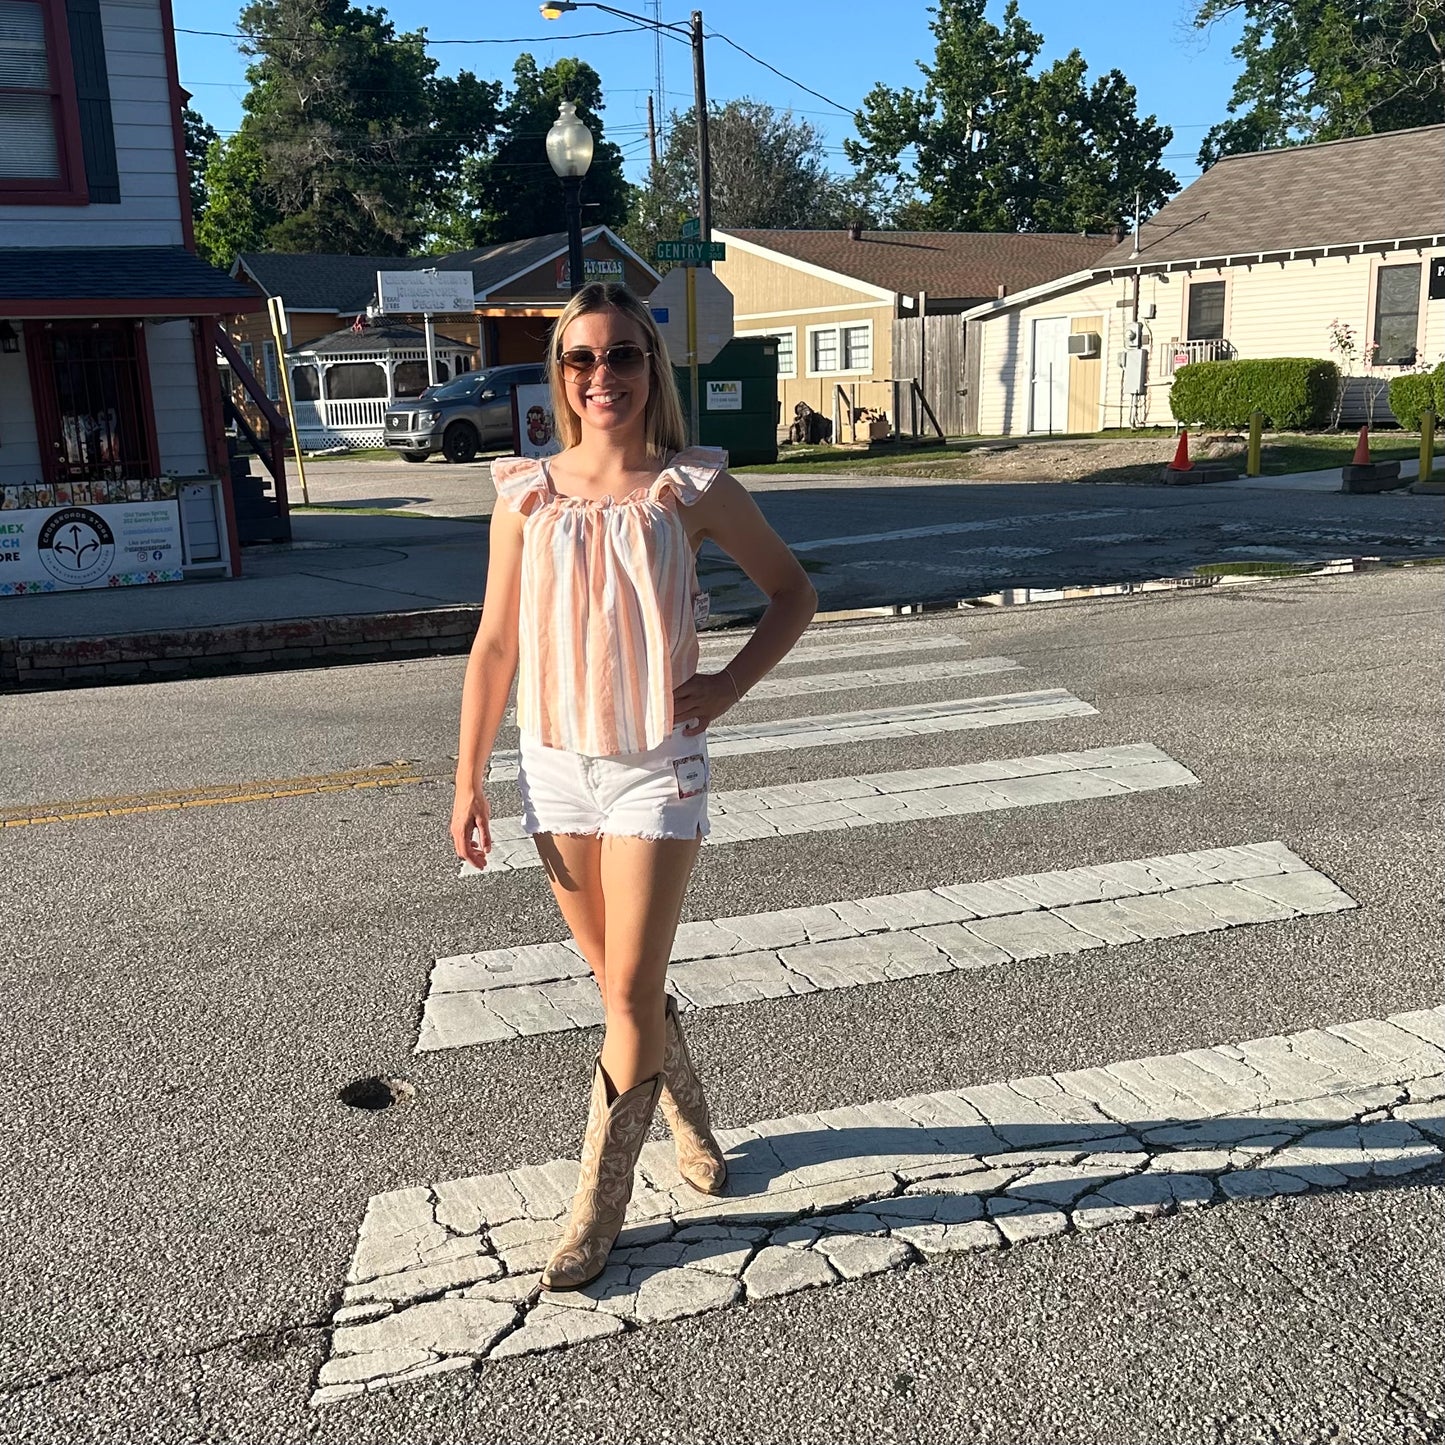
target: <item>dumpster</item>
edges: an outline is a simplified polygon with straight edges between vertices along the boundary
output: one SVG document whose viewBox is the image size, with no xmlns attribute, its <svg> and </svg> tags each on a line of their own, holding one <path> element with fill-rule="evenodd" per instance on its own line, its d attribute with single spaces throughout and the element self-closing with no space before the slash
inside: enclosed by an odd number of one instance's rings
<svg viewBox="0 0 1445 1445">
<path fill-rule="evenodd" d="M 734 337 L 711 363 L 699 368 L 699 440 L 702 445 L 725 448 L 733 465 L 777 462 L 777 434 L 780 412 L 777 377 L 777 343 L 773 337 Z M 675 368 L 685 416 L 689 414 L 689 371 L 685 368 Z"/>
</svg>

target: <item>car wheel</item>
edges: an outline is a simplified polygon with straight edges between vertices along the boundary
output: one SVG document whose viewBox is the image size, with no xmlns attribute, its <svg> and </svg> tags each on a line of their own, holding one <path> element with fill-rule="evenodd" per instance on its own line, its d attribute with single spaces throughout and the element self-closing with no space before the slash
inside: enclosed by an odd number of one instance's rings
<svg viewBox="0 0 1445 1445">
<path fill-rule="evenodd" d="M 467 463 L 475 458 L 479 449 L 479 439 L 475 430 L 468 422 L 456 422 L 447 428 L 443 438 L 443 452 L 449 462 L 456 463 Z"/>
<path fill-rule="evenodd" d="M 427 461 L 430 453 L 425 451 L 408 451 L 404 450 L 401 453 L 405 460 L 412 463 L 421 463 Z"/>
</svg>

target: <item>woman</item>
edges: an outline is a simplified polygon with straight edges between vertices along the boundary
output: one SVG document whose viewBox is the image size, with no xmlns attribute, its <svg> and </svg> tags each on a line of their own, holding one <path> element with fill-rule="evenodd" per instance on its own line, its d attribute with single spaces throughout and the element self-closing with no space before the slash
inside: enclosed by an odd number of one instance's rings
<svg viewBox="0 0 1445 1445">
<path fill-rule="evenodd" d="M 589 284 L 573 297 L 554 326 L 547 364 L 561 454 L 544 461 L 512 457 L 492 465 L 497 492 L 484 608 L 464 681 L 452 838 L 458 855 L 483 869 L 491 839 L 484 786 L 490 755 L 516 673 L 524 827 L 534 838 L 561 911 L 601 990 L 607 1025 L 595 1064 L 579 1180 L 568 1226 L 541 1279 L 546 1290 L 576 1289 L 598 1277 L 622 1225 L 638 1156 L 658 1100 L 676 1143 L 679 1173 L 703 1193 L 721 1192 L 727 1172 L 664 980 L 688 879 L 707 828 L 707 729 L 788 653 L 814 613 L 817 597 L 803 570 L 714 449 L 686 449 L 681 407 L 666 347 L 645 305 L 620 285 Z M 728 552 L 770 600 L 747 645 L 718 673 L 699 673 L 696 628 L 707 604 L 696 583 L 695 553 L 706 538 Z"/>
</svg>

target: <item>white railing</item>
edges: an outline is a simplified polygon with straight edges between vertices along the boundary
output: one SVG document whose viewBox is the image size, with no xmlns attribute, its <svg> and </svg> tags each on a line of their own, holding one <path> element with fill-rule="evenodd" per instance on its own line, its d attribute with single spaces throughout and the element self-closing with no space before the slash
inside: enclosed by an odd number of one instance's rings
<svg viewBox="0 0 1445 1445">
<path fill-rule="evenodd" d="M 347 400 L 327 400 L 316 403 L 321 415 L 322 425 L 340 431 L 353 430 L 359 428 L 376 429 L 382 426 L 384 413 L 388 403 L 385 398 Z"/>
<path fill-rule="evenodd" d="M 1236 354 L 1231 342 L 1221 339 L 1183 341 L 1173 340 L 1163 350 L 1164 374 L 1170 376 L 1181 367 L 1195 362 L 1233 359 Z"/>
</svg>

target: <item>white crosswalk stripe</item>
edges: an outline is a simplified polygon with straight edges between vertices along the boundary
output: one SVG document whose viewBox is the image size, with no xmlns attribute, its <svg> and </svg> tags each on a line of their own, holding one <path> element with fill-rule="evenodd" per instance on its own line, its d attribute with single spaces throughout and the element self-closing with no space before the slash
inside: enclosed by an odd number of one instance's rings
<svg viewBox="0 0 1445 1445">
<path fill-rule="evenodd" d="M 963 698 L 944 702 L 783 719 L 760 723 L 720 724 L 708 729 L 708 750 L 711 758 L 829 746 L 880 739 L 901 740 L 908 737 L 1093 715 L 1097 710 L 1063 689 Z M 518 776 L 519 752 L 511 749 L 494 751 L 488 775 L 490 781 L 508 781 Z"/>
<path fill-rule="evenodd" d="M 683 1008 L 709 1008 L 1024 960 L 1354 908 L 1355 901 L 1278 841 L 1101 865 L 684 924 L 678 930 L 668 979 Z M 601 1002 L 585 961 L 571 942 L 553 942 L 439 959 L 433 969 L 416 1051 L 427 1052 L 601 1024 Z"/>
<path fill-rule="evenodd" d="M 727 1193 L 716 1199 L 693 1193 L 676 1172 L 669 1141 L 646 1144 L 627 1226 L 602 1278 L 577 1294 L 538 1296 L 538 1272 L 554 1246 L 577 1179 L 572 1159 L 390 1191 L 369 1201 L 313 1402 L 318 1405 L 436 1374 L 573 1345 L 808 1288 L 824 1288 L 963 1251 L 1001 1248 L 1190 1209 L 1411 1173 L 1445 1158 L 1445 1010 L 1425 1010 L 1298 1033 L 777 1119 L 720 1133 L 731 1163 Z M 736 899 L 736 910 L 680 926 L 667 978 L 684 1011 L 747 1007 L 757 1000 L 888 985 L 952 971 L 1011 968 L 1025 960 L 1085 954 L 1353 910 L 1357 902 L 1278 839 L 979 880 L 966 871 L 939 887 L 756 912 L 765 888 Z M 735 758 L 773 753 L 785 782 L 759 788 L 714 788 L 709 801 L 713 846 L 781 836 L 800 840 L 856 828 L 1053 804 L 1199 785 L 1195 773 L 1148 741 L 846 776 L 817 776 L 829 746 L 884 740 L 900 762 L 922 740 L 999 725 L 1097 717 L 1096 708 L 1058 687 L 847 711 L 751 722 L 744 707 L 708 735 L 718 774 Z M 600 1025 L 599 993 L 575 944 L 549 940 L 437 958 L 430 975 L 415 1051 L 421 1055 Z M 961 631 L 907 629 L 891 621 L 809 634 L 789 663 L 848 662 L 848 671 L 773 674 L 747 701 L 950 684 L 1021 668 L 1011 658 L 946 656 L 970 641 Z M 516 817 L 495 819 L 488 875 L 540 864 Z M 704 667 L 720 665 L 747 634 L 704 638 Z M 516 751 L 493 754 L 493 780 L 516 777 Z"/>
<path fill-rule="evenodd" d="M 719 793 L 710 797 L 711 841 L 716 844 L 935 818 L 1089 798 L 1114 797 L 1171 787 L 1198 785 L 1198 777 L 1151 744 L 1127 744 L 1113 747 L 955 766 L 889 772 Z M 482 877 L 541 864 L 539 857 L 518 816 L 492 821 L 493 849 Z M 480 871 L 464 863 L 462 873 L 476 875 Z"/>
<path fill-rule="evenodd" d="M 866 629 L 848 629 L 845 636 L 824 632 L 813 643 L 795 648 L 778 666 L 785 669 L 793 665 L 875 655 L 886 644 L 884 634 L 891 631 L 896 635 L 890 640 L 905 646 L 910 655 L 925 651 L 946 650 L 958 651 L 971 645 L 958 634 L 919 635 L 910 630 L 905 640 L 898 635 L 899 624 L 894 623 Z M 749 633 L 727 631 L 718 638 L 702 640 L 701 655 L 707 667 L 720 666 L 736 654 L 748 639 Z"/>
<path fill-rule="evenodd" d="M 730 1193 L 719 1199 L 697 1194 L 677 1175 L 668 1141 L 645 1145 L 629 1221 L 602 1277 L 579 1292 L 537 1296 L 539 1272 L 556 1240 L 577 1173 L 572 1159 L 399 1190 L 373 1197 L 365 1214 L 313 1405 L 447 1371 L 562 1347 L 759 1300 L 908 1267 L 960 1252 L 1020 1246 L 1049 1236 L 1156 1218 L 1163 1214 L 1410 1174 L 1445 1159 L 1445 1009 L 1432 1009 L 1084 1069 L 768 1120 L 719 1133 L 730 1163 Z"/>
</svg>

